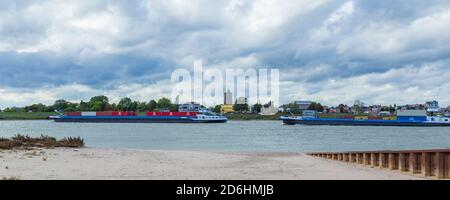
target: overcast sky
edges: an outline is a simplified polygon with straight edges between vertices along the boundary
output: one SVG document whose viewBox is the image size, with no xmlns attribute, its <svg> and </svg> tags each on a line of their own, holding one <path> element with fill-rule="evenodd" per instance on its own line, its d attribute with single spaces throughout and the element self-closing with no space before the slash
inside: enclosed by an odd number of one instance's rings
<svg viewBox="0 0 450 200">
<path fill-rule="evenodd" d="M 242 68 L 255 67 L 280 69 L 280 94 L 282 104 L 297 99 L 308 99 L 334 105 L 340 103 L 352 104 L 357 98 L 369 104 L 389 104 L 420 103 L 435 99 L 444 105 L 450 105 L 450 0 L 400 0 L 396 1 L 362 0 L 345 1 L 335 0 L 247 0 L 172 0 L 97 1 L 21 0 L 1 0 L 0 8 L 0 108 L 40 102 L 48 104 L 59 98 L 76 101 L 85 100 L 94 95 L 103 94 L 111 97 L 114 102 L 124 96 L 146 101 L 171 94 L 170 73 L 176 68 L 192 68 L 194 60 L 201 59 L 205 66 Z"/>
</svg>

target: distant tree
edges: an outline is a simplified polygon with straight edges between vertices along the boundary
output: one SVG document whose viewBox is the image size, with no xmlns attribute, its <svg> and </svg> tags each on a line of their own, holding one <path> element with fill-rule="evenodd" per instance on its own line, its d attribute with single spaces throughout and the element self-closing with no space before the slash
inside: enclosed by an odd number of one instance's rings
<svg viewBox="0 0 450 200">
<path fill-rule="evenodd" d="M 147 106 L 145 102 L 138 102 L 137 110 L 140 111 L 148 111 L 147 108 Z"/>
<path fill-rule="evenodd" d="M 29 106 L 25 106 L 25 111 L 40 112 L 45 112 L 46 110 L 46 106 L 44 104 L 40 103 L 38 104 L 34 104 Z"/>
<path fill-rule="evenodd" d="M 259 103 L 253 105 L 251 110 L 252 110 L 253 113 L 260 113 L 261 111 L 262 105 Z"/>
<path fill-rule="evenodd" d="M 69 112 L 76 111 L 78 106 L 78 105 L 77 103 L 67 102 L 67 106 L 64 110 L 64 111 Z M 69 110 L 71 111 L 68 111 Z"/>
<path fill-rule="evenodd" d="M 117 111 L 117 105 L 118 104 L 114 103 L 112 105 L 111 103 L 112 111 Z"/>
<path fill-rule="evenodd" d="M 59 99 L 58 101 L 57 99 L 53 105 L 54 109 L 61 111 L 63 111 L 67 108 L 68 104 L 68 102 L 67 101 L 63 99 Z"/>
<path fill-rule="evenodd" d="M 90 110 L 93 111 L 103 111 L 103 106 L 102 102 L 98 101 L 94 101 L 89 103 L 91 104 L 90 106 Z"/>
<path fill-rule="evenodd" d="M 243 113 L 249 111 L 249 107 L 248 104 L 238 104 L 236 100 L 235 103 L 233 106 L 233 110 L 237 112 L 241 112 Z"/>
<path fill-rule="evenodd" d="M 72 112 L 77 111 L 77 109 L 73 107 L 68 107 L 63 111 L 68 112 Z"/>
<path fill-rule="evenodd" d="M 321 104 L 316 102 L 312 102 L 309 107 L 308 110 L 314 110 L 318 112 L 323 112 L 323 110 L 324 110 L 322 105 Z"/>
<path fill-rule="evenodd" d="M 133 101 L 130 105 L 130 107 L 126 110 L 129 111 L 138 111 L 138 107 L 140 103 L 137 101 Z"/>
<path fill-rule="evenodd" d="M 88 103 L 89 106 L 91 110 L 96 111 L 104 111 L 105 107 L 109 102 L 109 101 L 108 97 L 101 95 L 102 96 L 98 96 L 92 97 Z"/>
<path fill-rule="evenodd" d="M 154 111 L 157 107 L 158 105 L 156 101 L 154 100 L 152 100 L 148 102 L 146 106 L 146 107 L 148 111 Z"/>
<path fill-rule="evenodd" d="M 81 101 L 80 102 L 77 109 L 79 111 L 89 111 L 90 109 L 89 104 L 87 102 Z"/>
<path fill-rule="evenodd" d="M 14 110 L 8 107 L 4 109 L 3 112 L 16 112 Z"/>
<path fill-rule="evenodd" d="M 159 99 L 157 103 L 157 108 L 162 109 L 171 109 L 169 108 L 173 107 L 171 102 L 170 99 L 164 97 L 160 99 Z"/>
<path fill-rule="evenodd" d="M 130 98 L 126 97 L 124 98 L 122 98 L 119 102 L 117 106 L 117 109 L 121 111 L 131 111 L 132 106 L 133 102 Z"/>
<path fill-rule="evenodd" d="M 280 106 L 285 110 L 286 113 L 301 114 L 302 114 L 300 109 L 298 105 L 294 102 L 291 102 L 291 103 Z"/>
<path fill-rule="evenodd" d="M 55 110 L 53 106 L 53 105 L 49 106 L 46 106 L 44 113 L 45 112 L 54 112 Z"/>
<path fill-rule="evenodd" d="M 113 111 L 114 110 L 112 105 L 109 103 L 107 103 L 104 108 L 104 111 Z"/>
<path fill-rule="evenodd" d="M 221 113 L 221 106 L 219 105 L 217 105 L 211 110 L 215 113 Z"/>
</svg>

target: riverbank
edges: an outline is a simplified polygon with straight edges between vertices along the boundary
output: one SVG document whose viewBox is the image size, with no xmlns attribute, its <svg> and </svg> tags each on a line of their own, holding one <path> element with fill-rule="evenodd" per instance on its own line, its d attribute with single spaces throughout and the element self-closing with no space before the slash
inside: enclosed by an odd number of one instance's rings
<svg viewBox="0 0 450 200">
<path fill-rule="evenodd" d="M 0 120 L 44 120 L 49 119 L 49 115 L 50 116 L 59 114 L 52 112 L 0 112 Z M 280 117 L 282 116 L 291 115 L 284 113 L 278 113 L 274 115 L 262 115 L 250 113 L 227 113 L 223 115 L 226 116 L 230 120 L 244 121 L 251 120 L 280 120 Z M 320 114 L 319 117 L 324 118 L 340 118 L 350 115 L 348 114 Z M 143 112 L 139 115 L 146 115 Z M 300 114 L 295 114 L 298 115 Z"/>
<path fill-rule="evenodd" d="M 56 115 L 56 113 L 52 112 L 34 112 L 36 113 L 30 112 L 0 112 L 0 120 L 44 120 L 49 119 L 49 116 L 54 115 Z"/>
<path fill-rule="evenodd" d="M 297 153 L 232 153 L 185 151 L 167 151 L 145 150 L 115 149 L 82 148 L 78 149 L 57 148 L 55 149 L 23 150 L 6 150 L 0 151 L 0 179 L 18 179 L 22 180 L 31 179 L 155 179 L 176 179 L 180 180 L 189 179 L 291 179 L 299 180 L 308 179 L 371 179 L 383 180 L 388 179 L 419 179 L 418 177 L 371 168 L 348 164 L 316 158 Z"/>
</svg>

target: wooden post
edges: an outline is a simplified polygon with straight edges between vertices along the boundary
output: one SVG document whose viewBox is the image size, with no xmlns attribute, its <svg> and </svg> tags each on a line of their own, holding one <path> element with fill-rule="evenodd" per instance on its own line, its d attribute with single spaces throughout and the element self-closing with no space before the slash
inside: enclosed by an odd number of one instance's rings
<svg viewBox="0 0 450 200">
<path fill-rule="evenodd" d="M 380 153 L 379 156 L 380 161 L 379 161 L 380 163 L 379 164 L 380 168 L 385 168 L 389 167 L 387 165 L 387 158 L 388 160 L 387 156 L 388 158 L 387 154 L 383 153 Z"/>
<path fill-rule="evenodd" d="M 417 153 L 410 153 L 410 160 L 409 164 L 410 164 L 409 168 L 411 173 L 416 174 L 421 173 L 421 154 Z"/>
<path fill-rule="evenodd" d="M 344 160 L 345 162 L 349 162 L 349 155 L 350 154 L 346 153 L 342 156 L 344 156 Z"/>
<path fill-rule="evenodd" d="M 333 160 L 338 160 L 338 158 L 337 154 L 333 154 L 332 157 Z"/>
<path fill-rule="evenodd" d="M 425 152 L 422 153 L 421 163 L 422 175 L 427 176 L 432 176 L 431 167 L 431 153 Z"/>
<path fill-rule="evenodd" d="M 338 160 L 341 161 L 343 160 L 343 154 L 339 153 L 338 156 Z"/>
<path fill-rule="evenodd" d="M 364 153 L 363 156 L 364 165 L 371 165 L 371 159 L 370 155 L 372 154 L 368 153 Z"/>
<path fill-rule="evenodd" d="M 355 163 L 356 161 L 356 154 L 350 153 L 350 161 L 351 163 Z"/>
<path fill-rule="evenodd" d="M 408 171 L 409 169 L 409 154 L 405 153 L 400 153 L 399 156 L 399 170 L 403 172 Z"/>
<path fill-rule="evenodd" d="M 389 153 L 388 163 L 389 167 L 390 170 L 394 170 L 398 169 L 398 157 L 396 153 Z"/>
<path fill-rule="evenodd" d="M 371 153 L 371 166 L 374 167 L 379 166 L 379 154 L 377 153 Z"/>
<path fill-rule="evenodd" d="M 363 164 L 363 154 L 359 153 L 357 155 L 357 163 L 359 164 Z"/>
<path fill-rule="evenodd" d="M 448 178 L 448 164 L 447 157 L 446 153 L 442 152 L 437 152 L 436 155 L 435 159 L 436 167 L 436 174 L 437 178 L 441 179 Z"/>
</svg>

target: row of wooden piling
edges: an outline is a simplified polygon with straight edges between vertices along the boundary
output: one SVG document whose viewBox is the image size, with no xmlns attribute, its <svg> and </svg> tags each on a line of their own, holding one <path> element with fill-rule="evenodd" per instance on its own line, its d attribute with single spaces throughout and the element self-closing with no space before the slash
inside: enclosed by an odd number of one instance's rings
<svg viewBox="0 0 450 200">
<path fill-rule="evenodd" d="M 439 149 L 437 150 L 418 150 L 396 151 L 376 151 L 354 152 L 328 152 L 308 153 L 308 155 L 329 159 L 346 162 L 359 164 L 367 166 L 383 168 L 391 170 L 397 170 L 403 172 L 407 172 L 420 175 L 427 177 L 435 177 L 439 179 L 450 179 L 450 149 Z"/>
</svg>

